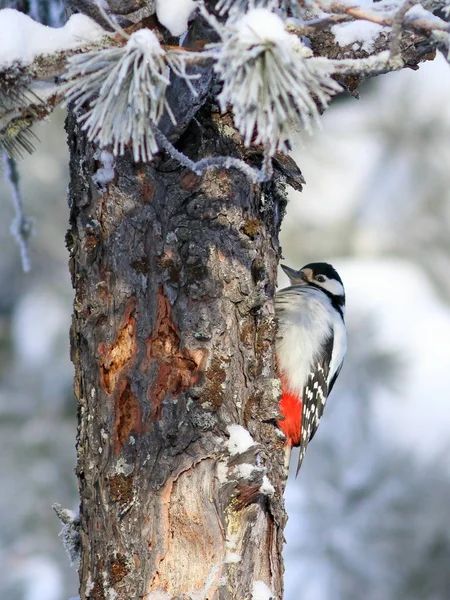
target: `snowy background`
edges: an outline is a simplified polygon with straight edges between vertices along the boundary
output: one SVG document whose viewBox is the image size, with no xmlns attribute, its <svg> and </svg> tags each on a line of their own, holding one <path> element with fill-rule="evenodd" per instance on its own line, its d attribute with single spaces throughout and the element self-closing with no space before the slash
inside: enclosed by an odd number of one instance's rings
<svg viewBox="0 0 450 600">
<path fill-rule="evenodd" d="M 339 99 L 323 118 L 323 131 L 299 143 L 295 154 L 307 182 L 303 195 L 292 194 L 282 234 L 285 263 L 297 268 L 312 260 L 330 260 L 344 278 L 348 300 L 349 354 L 319 431 L 309 449 L 299 478 L 289 482 L 287 492 L 286 600 L 447 600 L 450 596 L 450 472 L 448 460 L 450 413 L 447 373 L 450 365 L 450 142 L 450 68 L 441 61 L 423 65 L 418 72 L 407 71 L 378 78 L 362 88 L 360 100 Z M 63 114 L 57 111 L 50 122 L 34 129 L 41 141 L 35 154 L 20 162 L 27 211 L 35 220 L 36 235 L 32 240 L 32 273 L 22 275 L 18 251 L 8 229 L 14 213 L 5 184 L 0 189 L 0 490 L 0 598 L 11 600 L 64 600 L 76 595 L 77 581 L 58 538 L 59 522 L 50 507 L 54 501 L 74 510 L 77 504 L 75 475 L 75 408 L 68 340 L 72 298 L 64 239 L 67 223 L 66 187 L 68 179 Z M 288 283 L 280 273 L 280 286 Z"/>
</svg>

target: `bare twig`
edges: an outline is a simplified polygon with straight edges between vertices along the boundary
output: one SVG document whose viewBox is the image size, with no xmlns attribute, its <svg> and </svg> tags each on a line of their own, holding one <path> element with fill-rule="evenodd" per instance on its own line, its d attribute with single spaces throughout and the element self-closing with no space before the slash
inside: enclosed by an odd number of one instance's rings
<svg viewBox="0 0 450 600">
<path fill-rule="evenodd" d="M 245 174 L 252 183 L 260 183 L 268 180 L 271 175 L 269 169 L 263 170 L 254 169 L 241 160 L 236 158 L 223 156 L 207 158 L 194 162 L 185 155 L 176 149 L 161 131 L 155 128 L 154 134 L 160 148 L 164 149 L 169 155 L 198 175 L 201 175 L 210 168 L 236 168 Z"/>
<path fill-rule="evenodd" d="M 264 181 L 268 181 L 272 178 L 273 174 L 273 169 L 271 149 L 269 144 L 265 144 L 264 148 L 263 157 L 262 169 L 261 170 L 264 177 Z"/>
<path fill-rule="evenodd" d="M 88 16 L 95 21 L 102 27 L 107 30 L 111 30 L 110 24 L 108 19 L 105 19 L 102 13 L 96 0 L 71 0 L 70 4 L 74 7 L 80 12 Z"/>
<path fill-rule="evenodd" d="M 404 25 L 405 15 L 414 5 L 418 4 L 419 0 L 406 0 L 400 7 L 394 16 L 390 37 L 390 56 L 391 60 L 396 60 L 400 58 L 401 48 L 401 41 Z"/>
<path fill-rule="evenodd" d="M 344 14 L 329 14 L 327 16 L 309 20 L 308 21 L 292 20 L 288 21 L 286 25 L 286 30 L 290 33 L 292 33 L 300 37 L 310 35 L 319 30 L 321 30 L 333 25 L 347 22 L 352 20 L 352 17 Z"/>
<path fill-rule="evenodd" d="M 20 180 L 15 159 L 10 157 L 4 152 L 3 157 L 5 176 L 11 191 L 11 195 L 15 211 L 15 217 L 11 224 L 11 232 L 19 246 L 21 255 L 22 267 L 24 272 L 29 272 L 31 268 L 30 256 L 29 253 L 28 240 L 33 231 L 31 219 L 25 216 L 22 197 L 19 186 Z"/>
<path fill-rule="evenodd" d="M 334 73 L 339 74 L 354 75 L 352 74 L 371 75 L 383 74 L 392 71 L 399 70 L 403 65 L 397 60 L 392 60 L 389 51 L 384 51 L 376 55 L 369 56 L 368 58 L 352 59 L 330 59 L 329 61 Z M 310 59 L 314 60 L 318 59 Z"/>
</svg>

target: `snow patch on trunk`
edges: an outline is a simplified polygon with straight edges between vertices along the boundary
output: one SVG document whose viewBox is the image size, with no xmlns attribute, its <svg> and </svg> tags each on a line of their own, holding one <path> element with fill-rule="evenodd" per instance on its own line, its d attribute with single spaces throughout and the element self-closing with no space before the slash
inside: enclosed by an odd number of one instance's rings
<svg viewBox="0 0 450 600">
<path fill-rule="evenodd" d="M 100 161 L 103 166 L 98 169 L 93 176 L 93 180 L 94 180 L 103 192 L 106 188 L 106 185 L 112 181 L 113 181 L 115 174 L 114 168 L 115 164 L 114 157 L 110 152 L 106 151 L 102 151 L 98 150 L 94 156 L 95 159 Z"/>
<path fill-rule="evenodd" d="M 231 455 L 241 454 L 248 450 L 248 449 L 256 444 L 249 432 L 245 428 L 240 425 L 234 424 L 236 425 L 230 425 L 227 427 L 230 437 L 225 443 L 230 454 Z"/>
<path fill-rule="evenodd" d="M 268 586 L 262 581 L 254 581 L 253 583 L 252 596 L 252 600 L 273 600 L 275 596 Z"/>
</svg>

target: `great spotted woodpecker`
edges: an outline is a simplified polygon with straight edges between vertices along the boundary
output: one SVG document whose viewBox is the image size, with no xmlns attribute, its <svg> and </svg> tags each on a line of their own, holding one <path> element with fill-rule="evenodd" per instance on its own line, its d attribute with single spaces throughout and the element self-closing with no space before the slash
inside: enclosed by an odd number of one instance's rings
<svg viewBox="0 0 450 600">
<path fill-rule="evenodd" d="M 280 402 L 280 412 L 284 418 L 278 424 L 288 440 L 288 447 L 300 446 L 297 474 L 301 466 L 308 443 L 313 438 L 318 426 L 329 394 L 341 369 L 346 350 L 346 331 L 344 322 L 345 300 L 345 293 L 341 277 L 329 263 L 309 263 L 298 271 L 282 265 L 284 272 L 288 275 L 291 286 L 281 290 L 275 295 L 275 311 L 278 323 L 276 346 L 277 367 L 281 383 L 282 396 Z"/>
</svg>

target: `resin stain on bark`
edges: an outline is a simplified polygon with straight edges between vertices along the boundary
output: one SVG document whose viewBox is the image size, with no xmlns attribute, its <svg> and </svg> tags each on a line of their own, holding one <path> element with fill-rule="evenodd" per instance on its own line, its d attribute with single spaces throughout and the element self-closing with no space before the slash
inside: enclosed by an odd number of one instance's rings
<svg viewBox="0 0 450 600">
<path fill-rule="evenodd" d="M 114 450 L 115 454 L 119 453 L 121 448 L 128 438 L 131 432 L 142 433 L 144 429 L 142 422 L 142 413 L 140 405 L 135 395 L 132 391 L 128 378 L 120 382 L 120 387 L 119 392 L 116 397 L 115 406 L 114 439 Z"/>
<path fill-rule="evenodd" d="M 150 181 L 143 171 L 137 175 L 137 179 L 138 179 L 141 185 L 141 196 L 145 204 L 150 204 L 152 201 L 156 190 L 156 186 L 154 182 Z"/>
<path fill-rule="evenodd" d="M 116 340 L 111 346 L 107 347 L 103 343 L 99 344 L 98 353 L 101 357 L 100 362 L 100 382 L 102 387 L 108 394 L 112 394 L 117 388 L 118 381 L 128 372 L 137 354 L 136 325 L 136 318 L 131 314 L 135 307 L 135 301 L 132 301 L 127 309 L 123 327 L 120 330 Z"/>
<path fill-rule="evenodd" d="M 198 378 L 199 365 L 192 354 L 186 348 L 180 349 L 180 337 L 177 326 L 173 320 L 171 306 L 161 287 L 158 291 L 157 304 L 156 325 L 153 335 L 146 341 L 148 359 L 156 364 L 156 371 L 148 392 L 148 399 L 152 406 L 152 416 L 157 419 L 160 406 L 166 394 L 169 393 L 175 396 L 186 390 L 197 382 Z"/>
</svg>

